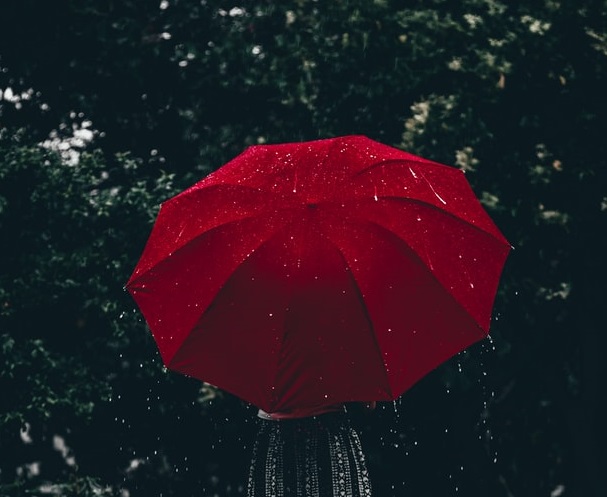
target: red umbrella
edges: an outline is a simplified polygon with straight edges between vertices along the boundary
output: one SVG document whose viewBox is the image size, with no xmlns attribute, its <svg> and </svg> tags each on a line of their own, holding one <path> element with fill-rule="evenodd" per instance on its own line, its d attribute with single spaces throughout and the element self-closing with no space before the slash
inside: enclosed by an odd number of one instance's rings
<svg viewBox="0 0 607 497">
<path fill-rule="evenodd" d="M 145 249 L 127 285 L 150 327 L 166 367 L 210 383 L 270 412 L 347 401 L 393 400 L 441 363 L 487 335 L 497 286 L 510 246 L 479 203 L 462 172 L 382 144 L 360 135 L 307 142 L 252 146 L 206 178 L 163 203 Z"/>
</svg>

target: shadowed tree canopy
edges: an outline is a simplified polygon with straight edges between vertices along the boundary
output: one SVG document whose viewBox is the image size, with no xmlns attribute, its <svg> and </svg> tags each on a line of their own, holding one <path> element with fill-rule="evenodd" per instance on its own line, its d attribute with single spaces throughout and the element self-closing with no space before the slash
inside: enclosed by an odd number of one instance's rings
<svg viewBox="0 0 607 497">
<path fill-rule="evenodd" d="M 514 247 L 503 275 L 492 327 L 492 338 L 438 368 L 392 405 L 381 406 L 372 417 L 358 417 L 377 495 L 555 496 L 600 497 L 607 463 L 604 420 L 605 365 L 601 359 L 607 325 L 604 311 L 607 243 L 607 98 L 607 3 L 603 0 L 559 1 L 441 0 L 401 2 L 386 0 L 224 2 L 220 0 L 5 0 L 0 17 L 0 495 L 131 495 L 243 495 L 255 409 L 212 387 L 165 371 L 145 324 L 122 288 L 140 255 L 160 203 L 240 153 L 247 145 L 360 134 L 464 170 L 479 198 Z"/>
</svg>

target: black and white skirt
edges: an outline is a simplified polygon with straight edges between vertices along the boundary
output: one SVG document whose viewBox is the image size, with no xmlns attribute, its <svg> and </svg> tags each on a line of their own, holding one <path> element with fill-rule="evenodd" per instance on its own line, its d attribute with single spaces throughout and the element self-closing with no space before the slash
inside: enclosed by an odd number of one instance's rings
<svg viewBox="0 0 607 497">
<path fill-rule="evenodd" d="M 259 419 L 259 430 L 255 441 L 248 482 L 248 497 L 371 497 L 371 485 L 365 459 L 358 434 L 351 426 L 345 413 L 330 413 L 314 417 L 276 421 Z"/>
</svg>

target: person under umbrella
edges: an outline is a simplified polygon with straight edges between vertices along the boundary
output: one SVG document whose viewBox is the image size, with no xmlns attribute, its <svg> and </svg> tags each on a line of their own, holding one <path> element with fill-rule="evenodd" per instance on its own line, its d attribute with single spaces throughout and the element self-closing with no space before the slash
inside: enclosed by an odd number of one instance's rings
<svg viewBox="0 0 607 497">
<path fill-rule="evenodd" d="M 348 496 L 353 497 L 366 497 L 372 495 L 371 480 L 359 435 L 351 424 L 348 411 L 359 407 L 352 404 L 341 403 L 322 406 L 312 409 L 298 409 L 288 412 L 267 413 L 260 408 L 258 415 L 259 426 L 254 445 L 247 486 L 247 497 L 285 496 L 318 497 Z M 375 409 L 375 402 L 358 404 L 365 409 Z"/>
<path fill-rule="evenodd" d="M 510 246 L 473 193 L 462 171 L 414 155 L 359 135 L 304 142 L 253 146 L 194 185 L 163 203 L 142 255 L 126 286 L 144 315 L 167 368 L 212 384 L 260 408 L 260 428 L 250 472 L 249 489 L 252 495 L 369 495 L 371 490 L 358 435 L 348 425 L 344 404 L 395 400 L 429 372 L 454 355 L 487 336 L 500 275 Z"/>
</svg>

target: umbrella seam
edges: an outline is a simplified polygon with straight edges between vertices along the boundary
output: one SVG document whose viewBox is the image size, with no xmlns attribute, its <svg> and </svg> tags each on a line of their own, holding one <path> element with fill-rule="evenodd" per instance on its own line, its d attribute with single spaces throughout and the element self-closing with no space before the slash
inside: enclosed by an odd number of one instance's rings
<svg viewBox="0 0 607 497">
<path fill-rule="evenodd" d="M 252 257 L 257 252 L 260 250 L 282 231 L 286 229 L 291 225 L 298 221 L 294 219 L 285 223 L 276 229 L 271 235 L 267 237 L 249 253 L 247 255 L 238 265 L 239 267 Z M 275 384 L 279 369 L 280 362 L 285 339 L 285 335 L 283 333 L 278 356 L 277 354 L 277 362 L 274 369 L 274 373 L 272 375 L 273 384 Z M 215 299 L 217 295 L 221 292 L 229 280 L 234 276 L 233 271 L 218 289 L 213 300 Z M 212 306 L 212 302 L 196 319 L 194 327 L 196 326 Z"/>
<path fill-rule="evenodd" d="M 172 257 L 177 253 L 181 251 L 190 244 L 196 241 L 202 237 L 219 229 L 241 221 L 252 220 L 258 220 L 260 215 L 264 213 L 255 213 L 250 215 L 249 215 L 217 225 L 208 230 L 198 234 L 186 241 L 176 249 L 172 251 L 170 256 Z M 162 264 L 169 259 L 165 256 L 152 265 L 143 272 L 130 280 L 128 282 L 125 286 L 127 289 L 133 286 L 133 284 L 151 271 L 162 265 Z M 256 247 L 252 252 L 247 255 L 243 261 L 252 255 L 259 247 Z M 266 214 L 272 214 L 276 211 L 267 211 Z M 281 226 L 277 230 L 281 229 L 285 226 Z M 293 221 L 289 221 L 286 225 Z M 281 210 L 281 213 L 286 212 Z"/>
<path fill-rule="evenodd" d="M 276 236 L 278 236 L 279 231 L 296 222 L 295 220 L 291 220 L 279 228 L 269 237 L 265 239 L 240 262 L 239 267 L 243 264 L 256 252 Z M 284 341 L 284 335 L 283 333 L 278 356 L 278 359 L 274 371 L 271 376 L 272 380 L 272 385 L 276 387 L 276 378 L 278 375 L 279 367 Z M 191 331 L 190 331 L 170 359 L 166 363 L 167 368 L 171 368 L 171 363 L 181 348 L 191 335 Z M 197 326 L 213 304 L 211 303 L 209 306 L 202 310 L 201 314 L 196 319 L 191 329 L 197 329 Z M 213 300 L 214 301 L 216 297 L 223 289 L 228 281 L 234 276 L 233 271 L 218 289 Z"/>
<path fill-rule="evenodd" d="M 193 322 L 190 330 L 186 335 L 171 357 L 166 362 L 168 368 L 180 349 L 190 336 L 192 330 L 196 328 L 198 324 L 212 306 L 215 299 L 235 273 L 231 272 L 228 276 L 217 289 L 217 291 L 211 300 L 210 305 L 203 309 Z M 238 264 L 238 268 L 264 245 L 282 229 L 294 221 L 290 221 L 277 229 L 270 237 L 265 239 L 245 256 L 245 258 Z M 167 259 L 164 259 L 153 267 L 155 268 Z M 226 223 L 219 226 L 224 226 L 230 223 Z M 140 276 L 138 278 L 132 281 L 136 281 Z"/>
<path fill-rule="evenodd" d="M 407 242 L 396 235 L 388 229 L 375 222 L 365 219 L 364 223 L 375 226 L 379 229 L 385 232 L 392 238 L 398 240 L 399 244 L 405 247 L 412 256 L 412 260 L 426 272 L 438 285 L 451 301 L 455 303 L 457 308 L 461 310 L 470 320 L 474 324 L 474 328 L 477 332 L 477 341 L 485 339 L 488 334 L 479 324 L 476 320 L 466 309 L 443 285 L 434 275 L 432 272 L 411 246 Z M 331 244 L 336 248 L 341 255 L 348 266 L 350 268 L 346 258 L 340 247 L 323 233 L 322 236 L 328 239 Z M 383 364 L 385 365 L 383 359 L 382 350 L 376 338 L 375 332 L 373 333 L 374 341 L 375 342 Z M 394 400 L 394 391 L 384 368 L 384 373 L 386 377 L 391 396 Z M 357 282 L 352 269 L 349 269 L 352 279 Z M 373 323 L 371 321 L 371 328 L 374 329 Z M 365 316 L 369 316 L 365 309 Z M 360 297 L 362 301 L 362 294 L 359 293 Z M 356 287 L 358 290 L 358 283 Z"/>
<path fill-rule="evenodd" d="M 354 283 L 354 287 L 356 291 L 358 298 L 362 305 L 363 310 L 369 324 L 370 328 L 372 331 L 373 342 L 375 343 L 377 351 L 381 361 L 384 366 L 382 370 L 386 379 L 386 383 L 389 389 L 391 398 L 394 394 L 387 372 L 385 368 L 386 364 L 383 356 L 383 352 L 377 338 L 374 324 L 364 304 L 364 298 L 360 289 L 359 284 L 349 263 L 347 258 L 340 247 L 332 240 L 323 233 L 321 234 L 337 251 L 346 265 L 349 274 Z"/>
<path fill-rule="evenodd" d="M 440 208 L 428 202 L 422 200 L 410 198 L 406 198 L 389 195 L 385 196 L 379 196 L 377 200 L 392 200 L 402 202 L 408 202 L 415 203 L 428 208 L 438 211 L 439 213 L 450 217 L 469 227 L 488 235 L 501 245 L 508 247 L 513 247 L 501 234 L 501 239 L 494 234 L 450 212 Z M 499 228 L 491 221 L 494 225 L 497 231 L 499 232 Z M 347 202 L 343 204 L 347 207 Z"/>
<path fill-rule="evenodd" d="M 464 173 L 460 170 L 450 166 L 429 160 L 420 157 L 419 159 L 412 159 L 410 158 L 381 160 L 373 163 L 363 169 L 352 175 L 349 179 L 355 178 L 364 174 L 373 169 L 387 164 L 402 163 L 422 164 L 448 170 L 453 172 L 453 174 L 459 174 L 463 175 Z M 439 209 L 431 203 L 416 199 L 410 199 L 411 200 L 430 206 Z M 473 226 L 472 224 L 447 211 L 442 211 Z M 433 191 L 433 189 L 429 181 L 424 177 L 425 180 Z M 378 198 L 393 198 L 390 196 L 381 196 Z M 489 233 L 484 229 L 474 226 L 478 229 Z M 490 222 L 495 225 L 491 219 L 489 218 Z M 498 232 L 499 230 L 496 225 L 495 227 Z M 473 198 L 477 198 L 475 194 Z M 392 197 L 396 199 L 400 197 Z M 405 200 L 410 200 L 408 199 L 402 199 Z"/>
<path fill-rule="evenodd" d="M 410 163 L 416 165 L 422 164 L 436 166 L 447 169 L 451 171 L 459 171 L 451 166 L 445 165 L 421 158 L 417 159 L 409 158 L 401 158 L 399 159 L 390 159 L 380 160 L 372 163 L 357 172 L 350 177 L 353 178 L 360 176 L 375 168 L 386 165 L 397 163 Z"/>
<path fill-rule="evenodd" d="M 442 283 L 429 268 L 426 263 L 422 260 L 414 249 L 407 242 L 385 227 L 380 224 L 366 219 L 366 223 L 373 225 L 385 232 L 391 237 L 399 241 L 400 244 L 406 247 L 411 254 L 414 261 L 435 280 L 451 300 L 455 302 L 459 308 L 463 309 L 464 311 L 471 319 L 475 324 L 480 333 L 483 339 L 487 336 L 484 330 L 479 324 L 474 317 L 472 317 L 463 305 L 455 298 L 451 292 L 447 290 Z"/>
</svg>

